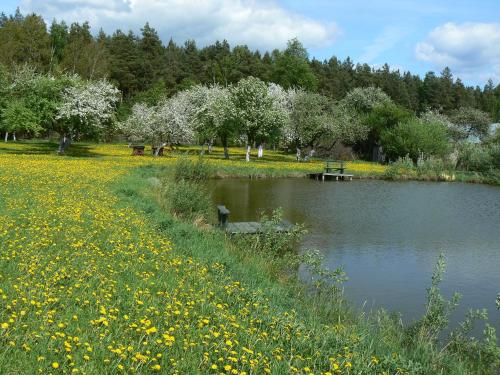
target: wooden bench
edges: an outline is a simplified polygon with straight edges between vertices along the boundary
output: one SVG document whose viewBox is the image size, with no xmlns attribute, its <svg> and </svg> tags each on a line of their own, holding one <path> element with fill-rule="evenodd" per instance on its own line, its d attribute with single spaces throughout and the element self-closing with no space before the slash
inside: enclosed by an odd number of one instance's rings
<svg viewBox="0 0 500 375">
<path fill-rule="evenodd" d="M 133 156 L 143 156 L 144 154 L 145 146 L 137 145 L 133 146 L 131 146 L 133 150 L 132 153 Z"/>
<path fill-rule="evenodd" d="M 229 221 L 229 217 L 230 211 L 223 205 L 219 205 L 217 206 L 218 216 L 218 220 L 219 226 L 224 227 L 226 227 Z"/>
<path fill-rule="evenodd" d="M 344 172 L 346 168 L 346 166 L 343 161 L 329 160 L 330 161 L 326 161 L 324 172 L 327 173 L 334 173 L 334 171 L 338 171 L 339 174 L 344 174 Z"/>
</svg>

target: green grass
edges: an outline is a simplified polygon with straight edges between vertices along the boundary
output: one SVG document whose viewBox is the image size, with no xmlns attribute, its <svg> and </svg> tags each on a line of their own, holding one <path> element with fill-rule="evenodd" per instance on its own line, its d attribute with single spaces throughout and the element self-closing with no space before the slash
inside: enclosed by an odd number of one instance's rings
<svg viewBox="0 0 500 375">
<path fill-rule="evenodd" d="M 289 260 L 263 252 L 253 253 L 244 245 L 229 240 L 217 229 L 173 217 L 165 207 L 160 183 L 172 169 L 174 158 L 133 158 L 126 147 L 114 145 L 83 145 L 74 149 L 75 153 L 60 157 L 38 145 L 7 145 L 0 155 L 0 342 L 0 374 L 63 373 L 148 373 L 158 371 L 165 373 L 274 373 L 424 374 L 458 374 L 491 373 L 488 363 L 459 356 L 432 343 L 408 337 L 397 319 L 381 313 L 369 317 L 352 310 L 345 301 L 336 299 L 335 304 L 299 282 Z M 284 161 L 268 161 L 269 168 L 293 169 Z M 234 167 L 247 174 L 245 162 L 234 160 Z"/>
</svg>

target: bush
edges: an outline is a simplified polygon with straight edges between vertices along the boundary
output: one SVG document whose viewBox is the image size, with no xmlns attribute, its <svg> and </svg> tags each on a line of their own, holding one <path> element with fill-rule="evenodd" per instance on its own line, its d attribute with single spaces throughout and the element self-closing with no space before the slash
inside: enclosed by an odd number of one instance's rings
<svg viewBox="0 0 500 375">
<path fill-rule="evenodd" d="M 457 328 L 451 331 L 447 338 L 443 334 L 448 327 L 451 315 L 457 307 L 461 298 L 460 294 L 455 292 L 448 301 L 441 293 L 440 286 L 443 279 L 446 265 L 444 255 L 440 254 L 432 276 L 431 286 L 427 290 L 427 299 L 424 316 L 405 330 L 407 343 L 416 347 L 420 344 L 427 345 L 436 345 L 440 339 L 449 341 L 444 346 L 442 352 L 446 349 L 451 354 L 463 360 L 471 363 L 479 358 L 479 367 L 477 373 L 493 374 L 500 364 L 500 350 L 496 342 L 496 329 L 487 323 L 488 315 L 486 310 L 469 310 L 464 321 L 459 324 Z M 482 340 L 469 336 L 477 321 L 486 322 Z"/>
<path fill-rule="evenodd" d="M 491 157 L 492 168 L 498 170 L 500 170 L 500 144 L 493 144 L 489 146 L 489 153 Z"/>
<path fill-rule="evenodd" d="M 384 175 L 385 178 L 390 180 L 411 179 L 415 178 L 417 174 L 416 173 L 416 169 L 414 164 L 411 158 L 407 156 L 398 158 L 395 162 L 390 164 L 386 171 Z"/>
<path fill-rule="evenodd" d="M 457 164 L 459 169 L 470 171 L 486 172 L 493 168 L 493 156 L 491 151 L 495 149 L 495 147 L 486 147 L 479 144 L 474 144 L 469 142 L 461 143 L 458 149 L 458 160 Z"/>
<path fill-rule="evenodd" d="M 278 224 L 282 221 L 282 209 L 280 208 L 274 210 L 270 216 L 266 214 L 262 214 L 260 221 L 262 230 L 258 234 L 249 236 L 247 235 L 238 236 L 240 241 L 253 251 L 260 251 L 273 256 L 282 256 L 293 250 L 295 245 L 300 241 L 306 232 L 302 225 L 295 225 L 289 232 L 277 232 L 275 229 Z"/>
<path fill-rule="evenodd" d="M 451 313 L 455 310 L 458 305 L 461 298 L 461 294 L 455 293 L 450 300 L 446 300 L 442 295 L 439 287 L 443 279 L 446 265 L 444 254 L 441 253 L 435 266 L 432 278 L 431 286 L 427 290 L 427 296 L 426 311 L 421 319 L 407 329 L 410 340 L 417 336 L 425 341 L 436 342 L 441 332 L 448 326 Z"/>
<path fill-rule="evenodd" d="M 439 181 L 447 181 L 454 180 L 455 176 L 453 168 L 449 166 L 441 159 L 432 157 L 425 159 L 419 159 L 416 166 L 410 157 L 407 156 L 402 158 L 398 158 L 396 162 L 390 164 L 384 175 L 385 178 L 391 180 L 407 180 L 411 179 Z"/>
<path fill-rule="evenodd" d="M 183 180 L 188 181 L 199 182 L 208 180 L 214 176 L 214 169 L 207 161 L 200 157 L 195 161 L 186 157 L 179 157 L 174 166 L 173 176 L 175 181 L 181 181 Z"/>
<path fill-rule="evenodd" d="M 173 214 L 190 220 L 199 220 L 208 221 L 211 210 L 212 204 L 208 193 L 204 187 L 192 181 L 182 180 L 175 183 L 168 184 L 165 191 L 164 196 L 167 206 Z"/>
<path fill-rule="evenodd" d="M 445 173 L 446 175 L 450 169 L 445 164 L 444 160 L 439 158 L 429 157 L 431 158 L 423 159 L 419 160 L 417 164 L 417 174 L 422 177 L 426 177 L 428 179 L 437 180 L 441 180 Z"/>
<path fill-rule="evenodd" d="M 435 157 L 444 157 L 449 151 L 449 146 L 447 129 L 440 123 L 434 122 L 426 122 L 416 118 L 402 123 L 400 123 L 392 129 L 385 129 L 381 134 L 381 144 L 389 160 L 395 160 L 400 157 L 409 156 L 415 163 L 422 154 L 426 157 L 434 156 Z"/>
</svg>

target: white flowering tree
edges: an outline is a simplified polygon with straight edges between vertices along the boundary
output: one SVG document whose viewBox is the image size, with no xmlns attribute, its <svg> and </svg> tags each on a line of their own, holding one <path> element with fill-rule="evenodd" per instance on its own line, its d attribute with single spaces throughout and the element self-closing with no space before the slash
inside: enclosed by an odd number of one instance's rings
<svg viewBox="0 0 500 375">
<path fill-rule="evenodd" d="M 155 120 L 153 130 L 154 140 L 160 145 L 168 145 L 171 147 L 181 144 L 194 142 L 195 134 L 193 123 L 194 117 L 196 112 L 191 99 L 191 93 L 187 90 L 177 93 L 175 96 L 161 100 L 156 107 Z"/>
<path fill-rule="evenodd" d="M 370 121 L 377 123 L 376 117 L 371 116 L 377 108 L 391 108 L 395 106 L 389 96 L 382 90 L 376 87 L 359 87 L 353 89 L 341 100 L 332 107 L 332 113 L 334 118 L 331 139 L 322 146 L 326 151 L 330 151 L 339 142 L 349 145 L 358 144 L 368 139 L 371 129 L 375 127 L 375 124 L 370 124 Z"/>
<path fill-rule="evenodd" d="M 331 150 L 336 143 L 340 142 L 347 145 L 351 145 L 359 141 L 364 141 L 367 137 L 370 129 L 367 125 L 363 123 L 362 119 L 359 114 L 353 111 L 351 107 L 345 105 L 342 101 L 333 106 L 332 110 L 333 122 L 329 132 L 330 146 L 326 150 Z"/>
<path fill-rule="evenodd" d="M 289 119 L 283 133 L 285 142 L 296 149 L 297 156 L 297 160 L 301 160 L 301 156 L 304 148 L 309 148 L 311 155 L 313 154 L 316 147 L 320 143 L 333 135 L 334 125 L 334 119 L 331 112 L 331 103 L 329 99 L 319 94 L 302 91 L 297 91 L 293 97 Z"/>
<path fill-rule="evenodd" d="M 278 139 L 281 131 L 287 120 L 286 112 L 279 105 L 275 104 L 269 88 L 264 82 L 257 78 L 249 77 L 239 81 L 239 83 L 231 89 L 231 95 L 235 108 L 237 126 L 241 129 L 247 143 L 246 160 L 250 161 L 250 155 L 251 145 L 256 142 L 260 144 L 266 141 Z"/>
<path fill-rule="evenodd" d="M 285 144 L 290 144 L 292 143 L 291 139 L 294 138 L 293 132 L 293 128 L 291 125 L 291 119 L 294 108 L 295 98 L 303 91 L 293 88 L 285 89 L 280 85 L 273 83 L 268 83 L 268 95 L 271 97 L 274 108 L 280 115 L 280 119 L 283 123 L 280 126 L 279 133 L 281 140 L 283 140 Z M 263 150 L 259 149 L 259 156 L 262 156 Z"/>
<path fill-rule="evenodd" d="M 127 136 L 128 140 L 134 143 L 153 142 L 153 128 L 155 121 L 155 109 L 143 103 L 137 103 L 132 107 L 132 111 L 130 115 L 125 121 L 118 124 L 118 128 Z"/>
<path fill-rule="evenodd" d="M 393 103 L 388 95 L 381 89 L 377 87 L 358 87 L 351 90 L 341 102 L 343 107 L 351 109 L 361 114 L 366 114 L 373 110 L 377 106 Z"/>
<path fill-rule="evenodd" d="M 158 155 L 160 148 L 167 145 L 171 147 L 179 144 L 192 142 L 194 139 L 194 129 L 193 122 L 196 112 L 191 99 L 191 93 L 188 91 L 183 91 L 170 98 L 164 98 L 155 106 L 149 106 L 143 103 L 138 103 L 133 106 L 131 115 L 123 122 L 119 124 L 119 128 L 127 137 L 131 142 L 150 142 L 152 147 L 156 149 L 155 155 Z"/>
<path fill-rule="evenodd" d="M 208 87 L 199 85 L 191 89 L 191 99 L 196 113 L 195 126 L 196 130 L 204 140 L 208 140 L 210 145 L 216 138 L 219 138 L 224 148 L 224 154 L 225 158 L 229 158 L 228 143 L 237 133 L 236 109 L 233 102 L 229 88 L 216 85 Z"/>
<path fill-rule="evenodd" d="M 81 135 L 93 135 L 102 131 L 111 123 L 114 118 L 115 112 L 115 107 L 120 97 L 120 91 L 106 80 L 92 81 L 81 81 L 75 79 L 75 85 L 64 90 L 61 104 L 56 117 L 58 130 L 61 135 L 61 139 L 58 151 L 61 155 L 70 143 L 72 139 Z"/>
</svg>

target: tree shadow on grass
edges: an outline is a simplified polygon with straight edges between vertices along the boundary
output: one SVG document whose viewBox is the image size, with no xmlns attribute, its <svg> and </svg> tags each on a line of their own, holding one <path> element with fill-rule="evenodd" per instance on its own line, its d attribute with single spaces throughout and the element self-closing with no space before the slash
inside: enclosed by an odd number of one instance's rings
<svg viewBox="0 0 500 375">
<path fill-rule="evenodd" d="M 57 154 L 59 143 L 48 141 L 39 141 L 37 142 L 21 142 L 15 143 L 20 147 L 12 147 L 12 144 L 8 145 L 0 144 L 0 153 L 22 155 L 44 155 Z M 65 150 L 64 156 L 73 157 L 95 157 L 104 156 L 104 154 L 98 153 L 91 149 L 90 145 L 76 143 L 71 145 Z"/>
<path fill-rule="evenodd" d="M 251 155 L 251 160 L 263 161 L 272 162 L 293 162 L 297 160 L 292 155 L 281 152 L 268 150 L 264 150 L 264 156 L 260 158 L 257 157 L 257 149 L 253 148 Z M 210 159 L 225 159 L 223 149 L 219 147 L 220 148 L 213 149 L 209 154 L 206 148 L 203 157 Z M 235 152 L 234 148 L 229 150 L 230 160 L 241 161 L 245 161 L 245 149 L 241 148 Z M 199 155 L 201 150 L 199 146 L 193 147 L 185 147 L 177 151 L 178 153 L 196 156 Z"/>
</svg>

